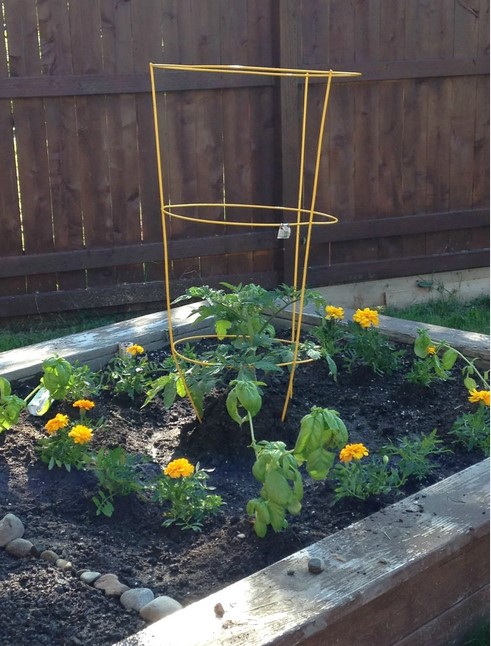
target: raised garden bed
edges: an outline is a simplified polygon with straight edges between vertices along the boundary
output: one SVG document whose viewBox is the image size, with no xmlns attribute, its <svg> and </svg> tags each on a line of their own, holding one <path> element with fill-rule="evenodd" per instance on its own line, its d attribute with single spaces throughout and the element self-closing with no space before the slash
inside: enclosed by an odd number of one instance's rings
<svg viewBox="0 0 491 646">
<path fill-rule="evenodd" d="M 6 511 L 14 512 L 25 496 L 37 502 L 42 511 L 24 512 L 28 536 L 43 547 L 57 547 L 79 567 L 102 568 L 105 561 L 129 586 L 147 584 L 161 594 L 170 594 L 189 607 L 125 640 L 127 644 L 321 644 L 326 643 L 353 644 L 363 630 L 363 643 L 449 643 L 487 610 L 486 596 L 488 552 L 487 460 L 348 527 L 351 521 L 382 508 L 390 499 L 369 503 L 340 503 L 334 508 L 320 508 L 315 500 L 329 494 L 323 484 L 313 486 L 306 496 L 303 515 L 294 519 L 286 532 L 258 540 L 247 520 L 232 479 L 236 457 L 247 454 L 247 441 L 229 421 L 225 432 L 213 435 L 212 420 L 223 420 L 217 409 L 206 417 L 198 434 L 192 424 L 192 412 L 185 402 L 174 415 L 174 425 L 185 421 L 185 440 L 166 450 L 160 442 L 173 431 L 163 423 L 157 435 L 144 425 L 147 413 L 131 413 L 127 428 L 153 445 L 159 460 L 173 458 L 172 451 L 203 461 L 203 467 L 218 467 L 214 475 L 228 502 L 223 514 L 206 525 L 202 535 L 181 534 L 178 529 L 161 529 L 159 519 L 131 500 L 110 519 L 94 518 L 89 480 L 82 474 L 68 474 L 33 463 L 30 445 L 45 420 L 41 420 L 8 463 L 11 472 L 0 478 L 6 490 Z M 9 622 L 13 611 L 20 627 L 14 642 L 34 644 L 53 643 L 53 635 L 66 644 L 86 643 L 88 636 L 77 623 L 81 606 L 87 624 L 100 608 L 101 620 L 90 627 L 96 644 L 111 644 L 146 625 L 120 608 L 115 626 L 104 625 L 104 612 L 119 606 L 90 587 L 89 599 L 77 579 L 33 561 L 15 563 L 0 551 L 0 561 L 8 559 L 8 578 L 12 585 L 10 599 L 0 600 L 3 621 Z M 119 342 L 131 340 L 150 350 L 160 344 L 165 330 L 165 315 L 150 316 L 47 344 L 0 355 L 0 373 L 13 380 L 36 374 L 43 359 L 56 353 L 100 367 L 113 355 Z M 414 399 L 415 392 L 400 383 L 390 395 L 382 396 L 381 381 L 361 373 L 357 377 L 364 390 L 352 404 L 353 412 L 372 392 L 380 395 L 379 418 L 366 408 L 366 420 L 345 419 L 354 429 L 349 441 L 358 441 L 356 427 L 381 427 L 386 439 L 397 433 L 398 424 L 412 425 L 411 412 L 401 418 L 397 398 Z M 488 337 L 430 328 L 432 339 L 441 334 L 468 355 L 486 359 Z M 317 380 L 327 377 L 315 365 L 298 370 L 294 396 L 304 408 L 288 412 L 297 421 L 318 400 L 311 383 L 302 384 L 302 375 L 313 371 Z M 274 563 L 270 567 L 190 605 L 218 585 L 204 569 L 208 556 L 222 581 L 240 579 L 255 558 L 255 569 Z M 140 523 L 142 532 L 138 566 L 124 553 L 126 534 Z M 381 330 L 411 337 L 418 325 L 381 318 Z M 256 495 L 247 458 L 240 473 L 246 496 Z M 306 562 L 311 556 L 323 557 L 326 567 L 319 575 L 308 572 Z M 332 402 L 333 391 L 327 391 L 325 405 L 342 406 L 348 416 L 349 394 Z M 277 412 L 270 408 L 264 433 L 283 432 L 283 427 L 273 421 Z M 28 594 L 44 585 L 47 603 L 29 600 Z M 340 532 L 314 543 L 329 533 L 320 523 L 332 515 L 331 531 L 344 526 Z M 47 485 L 58 492 L 58 500 L 42 500 L 42 492 Z M 22 464 L 25 472 L 16 471 L 18 491 L 9 490 L 8 480 Z M 450 403 L 457 397 L 446 383 L 440 392 Z M 143 524 L 147 523 L 157 540 L 151 545 Z M 51 519 L 59 518 L 61 526 L 54 533 Z M 190 308 L 180 308 L 178 313 L 184 321 Z M 223 616 L 215 612 L 217 602 L 223 607 Z M 65 613 L 67 627 L 59 627 Z M 211 440 L 212 448 L 207 454 L 204 449 Z M 165 414 L 157 406 L 152 414 Z M 273 562 L 288 553 L 286 560 Z M 24 629 L 25 641 L 18 639 Z"/>
</svg>

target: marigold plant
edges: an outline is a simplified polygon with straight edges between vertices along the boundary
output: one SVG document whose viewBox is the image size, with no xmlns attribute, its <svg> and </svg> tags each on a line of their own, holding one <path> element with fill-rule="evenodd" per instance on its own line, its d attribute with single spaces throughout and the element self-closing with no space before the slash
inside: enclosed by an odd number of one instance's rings
<svg viewBox="0 0 491 646">
<path fill-rule="evenodd" d="M 342 307 L 338 307 L 330 305 L 325 306 L 325 311 L 326 313 L 325 318 L 329 320 L 331 319 L 338 320 L 342 320 L 344 317 L 344 310 Z"/>
<path fill-rule="evenodd" d="M 175 524 L 183 529 L 190 529 L 194 531 L 201 531 L 204 519 L 208 516 L 216 513 L 222 504 L 222 498 L 217 495 L 208 493 L 215 488 L 207 486 L 208 472 L 213 470 L 200 469 L 198 462 L 195 468 L 185 457 L 170 462 L 153 484 L 153 497 L 157 503 L 165 505 L 163 526 L 169 526 Z"/>
<path fill-rule="evenodd" d="M 72 428 L 72 430 L 67 435 L 72 438 L 74 443 L 82 445 L 87 444 L 92 438 L 93 433 L 91 429 L 84 425 L 78 424 Z"/>
<path fill-rule="evenodd" d="M 486 406 L 490 406 L 490 390 L 478 390 L 475 388 L 469 391 L 469 395 L 468 400 L 472 403 L 482 403 Z"/>
<path fill-rule="evenodd" d="M 95 407 L 95 403 L 93 401 L 86 399 L 81 399 L 74 402 L 73 405 L 74 408 L 78 408 L 81 410 L 87 411 L 90 410 Z"/>
<path fill-rule="evenodd" d="M 61 429 L 66 427 L 69 423 L 69 417 L 66 415 L 58 413 L 55 417 L 47 421 L 44 427 L 48 434 L 53 434 Z"/>
<path fill-rule="evenodd" d="M 185 458 L 180 458 L 170 462 L 164 470 L 164 474 L 170 477 L 175 479 L 183 477 L 187 477 L 191 476 L 194 472 L 194 466 Z"/>
<path fill-rule="evenodd" d="M 133 344 L 126 348 L 126 352 L 133 356 L 139 355 L 144 353 L 144 348 L 141 346 L 137 344 Z"/>
<path fill-rule="evenodd" d="M 372 326 L 377 327 L 379 324 L 379 315 L 377 311 L 369 308 L 365 308 L 363 309 L 357 309 L 353 317 L 353 321 L 359 325 L 364 328 L 368 328 Z"/>
<path fill-rule="evenodd" d="M 359 460 L 364 457 L 370 455 L 368 450 L 361 442 L 356 444 L 349 444 L 344 447 L 340 452 L 339 457 L 340 461 L 345 462 L 350 462 L 354 459 L 355 460 Z"/>
</svg>

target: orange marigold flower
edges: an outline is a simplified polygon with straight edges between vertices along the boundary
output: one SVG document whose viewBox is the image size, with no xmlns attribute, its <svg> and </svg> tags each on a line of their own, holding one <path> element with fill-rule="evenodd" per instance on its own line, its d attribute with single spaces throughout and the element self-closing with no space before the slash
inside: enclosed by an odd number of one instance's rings
<svg viewBox="0 0 491 646">
<path fill-rule="evenodd" d="M 344 447 L 340 452 L 339 457 L 340 461 L 345 462 L 351 462 L 353 459 L 358 460 L 369 454 L 368 450 L 363 444 L 359 443 L 357 444 L 349 444 Z"/>
<path fill-rule="evenodd" d="M 144 348 L 141 346 L 137 344 L 133 344 L 126 348 L 126 352 L 133 356 L 135 356 L 144 352 Z"/>
<path fill-rule="evenodd" d="M 353 316 L 353 321 L 359 324 L 362 328 L 367 328 L 371 326 L 379 326 L 379 315 L 377 311 L 369 308 L 365 308 L 363 309 L 358 309 Z"/>
<path fill-rule="evenodd" d="M 436 349 L 435 346 L 431 345 L 426 348 L 428 354 L 432 355 L 436 353 Z"/>
<path fill-rule="evenodd" d="M 86 426 L 82 425 L 75 425 L 72 429 L 68 434 L 73 440 L 77 444 L 85 444 L 89 442 L 92 438 L 92 430 Z"/>
<path fill-rule="evenodd" d="M 482 402 L 485 405 L 489 407 L 490 405 L 490 391 L 486 390 L 478 391 L 477 389 L 473 389 L 469 391 L 469 396 L 468 400 L 472 403 L 478 403 Z"/>
<path fill-rule="evenodd" d="M 168 464 L 163 473 L 171 478 L 190 477 L 194 472 L 195 468 L 188 460 L 184 458 L 180 458 L 172 461 Z"/>
<path fill-rule="evenodd" d="M 67 426 L 69 422 L 68 416 L 63 414 L 58 413 L 55 417 L 47 421 L 44 427 L 45 429 L 50 435 Z"/>
<path fill-rule="evenodd" d="M 327 319 L 342 320 L 344 316 L 344 310 L 342 307 L 338 307 L 330 305 L 329 305 L 325 307 L 326 316 L 324 317 Z"/>
<path fill-rule="evenodd" d="M 79 400 L 78 400 L 73 403 L 73 407 L 88 411 L 95 407 L 95 403 L 93 401 L 85 399 L 81 399 Z"/>
</svg>

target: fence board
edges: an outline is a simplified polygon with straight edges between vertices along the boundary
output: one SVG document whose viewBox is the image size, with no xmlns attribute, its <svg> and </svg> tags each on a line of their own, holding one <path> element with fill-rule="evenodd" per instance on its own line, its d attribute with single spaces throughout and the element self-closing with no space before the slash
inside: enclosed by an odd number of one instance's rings
<svg viewBox="0 0 491 646">
<path fill-rule="evenodd" d="M 18 176 L 22 198 L 22 227 L 25 251 L 29 253 L 53 249 L 53 236 L 49 184 L 49 176 L 43 98 L 30 98 L 13 100 L 13 114 L 18 154 Z M 14 76 L 35 76 L 41 73 L 40 54 L 38 44 L 36 8 L 30 0 L 5 1 L 5 20 L 8 37 L 10 59 L 10 74 Z M 56 280 L 54 276 L 40 274 L 30 277 L 26 282 L 28 291 L 48 291 L 56 288 Z"/>
<path fill-rule="evenodd" d="M 22 254 L 22 240 L 20 224 L 20 213 L 17 186 L 17 178 L 14 149 L 13 128 L 13 119 L 10 101 L 2 99 L 0 103 L 0 158 L 2 162 L 2 172 L 0 172 L 0 221 L 2 225 L 2 234 L 0 238 L 0 257 L 13 256 L 18 256 Z M 7 280 L 0 278 L 0 295 L 7 294 L 21 294 L 25 292 L 25 281 L 23 277 Z M 5 39 L 0 38 L 0 78 L 6 76 L 8 71 L 7 62 L 7 55 Z"/>
<path fill-rule="evenodd" d="M 44 101 L 49 160 L 49 174 L 54 242 L 55 251 L 83 248 L 83 219 L 81 199 L 81 188 L 75 103 L 73 97 L 47 97 Z M 38 0 L 39 33 L 42 55 L 42 70 L 49 75 L 70 74 L 73 69 L 67 3 L 62 0 Z M 86 273 L 83 269 L 78 271 L 58 273 L 56 277 L 58 288 L 62 290 L 86 287 Z"/>
<path fill-rule="evenodd" d="M 311 261 L 319 278 L 331 264 L 330 280 L 342 281 L 366 269 L 369 275 L 395 272 L 397 258 L 404 273 L 416 258 L 426 258 L 439 267 L 483 262 L 488 241 L 482 214 L 489 204 L 489 0 L 467 0 L 448 4 L 448 0 L 372 0 L 313 0 L 309 2 L 156 0 L 117 2 L 110 0 L 67 2 L 60 0 L 5 0 L 3 4 L 10 61 L 8 66 L 4 39 L 0 45 L 0 214 L 4 234 L 0 241 L 0 296 L 28 293 L 21 307 L 56 306 L 79 297 L 86 287 L 99 286 L 112 302 L 121 284 L 122 301 L 130 302 L 124 283 L 159 283 L 162 276 L 161 223 L 148 62 L 210 62 L 360 70 L 364 75 L 361 80 L 343 80 L 333 83 L 326 140 L 322 152 L 317 208 L 338 215 L 340 224 L 315 230 Z M 222 168 L 226 166 L 226 200 L 264 204 L 296 204 L 299 110 L 302 94 L 300 84 L 290 79 L 176 72 L 158 74 L 157 85 L 167 198 L 175 202 L 222 200 Z M 278 242 L 274 231 L 171 221 L 170 235 L 174 289 L 190 280 L 215 280 L 216 276 L 249 275 L 250 279 L 290 281 L 292 241 Z M 310 125 L 304 202 L 309 205 L 314 158 L 314 124 Z M 314 79 L 309 114 L 318 119 L 324 84 Z M 285 216 L 240 210 L 227 216 L 251 222 Z M 19 166 L 15 166 L 12 116 L 15 121 Z M 17 167 L 22 195 L 22 224 L 17 192 Z M 46 299 L 28 294 L 46 290 Z M 218 210 L 206 217 L 220 217 Z"/>
<path fill-rule="evenodd" d="M 130 95 L 112 95 L 105 98 L 108 134 L 108 156 L 110 191 L 114 237 L 114 244 L 122 245 L 139 242 L 141 237 L 139 202 L 138 165 L 135 153 L 137 149 L 137 127 L 135 97 Z M 133 57 L 130 3 L 115 3 L 111 0 L 100 0 L 101 14 L 101 33 L 103 64 L 104 72 L 110 74 L 133 72 Z M 143 282 L 143 265 L 123 265 L 116 268 L 115 276 L 116 282 Z"/>
</svg>

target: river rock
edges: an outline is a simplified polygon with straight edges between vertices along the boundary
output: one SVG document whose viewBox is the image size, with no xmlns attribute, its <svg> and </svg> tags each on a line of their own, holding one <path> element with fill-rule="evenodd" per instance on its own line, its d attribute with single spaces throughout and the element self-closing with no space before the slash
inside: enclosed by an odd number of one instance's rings
<svg viewBox="0 0 491 646">
<path fill-rule="evenodd" d="M 148 603 L 140 609 L 139 613 L 142 618 L 143 619 L 148 622 L 154 622 L 173 613 L 182 608 L 181 604 L 172 598 L 167 596 L 160 596 Z"/>
<path fill-rule="evenodd" d="M 130 589 L 129 586 L 125 585 L 121 583 L 116 575 L 108 573 L 102 576 L 95 581 L 94 586 L 96 588 L 105 591 L 106 596 L 113 597 L 119 597 L 126 591 Z"/>
<path fill-rule="evenodd" d="M 15 539 L 20 538 L 24 535 L 25 529 L 23 523 L 18 517 L 11 513 L 7 513 L 0 521 L 0 547 L 5 547 L 10 542 Z"/>
<path fill-rule="evenodd" d="M 81 581 L 89 585 L 93 584 L 95 581 L 101 577 L 101 573 L 92 571 L 84 571 L 80 576 Z"/>
<path fill-rule="evenodd" d="M 64 571 L 66 571 L 73 570 L 73 566 L 71 562 L 66 559 L 62 558 L 58 558 L 55 563 L 56 567 Z"/>
<path fill-rule="evenodd" d="M 154 594 L 150 588 L 136 588 L 128 590 L 121 595 L 120 600 L 121 603 L 125 609 L 138 611 L 154 599 Z"/>
<path fill-rule="evenodd" d="M 58 559 L 60 558 L 58 554 L 52 550 L 45 550 L 41 552 L 40 557 L 43 560 L 49 563 L 55 564 Z"/>
<path fill-rule="evenodd" d="M 6 552 L 15 557 L 20 558 L 24 558 L 30 555 L 34 547 L 33 543 L 23 538 L 15 538 L 7 544 L 5 548 Z"/>
</svg>

